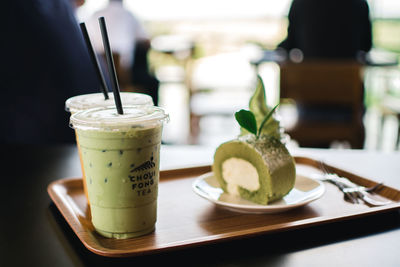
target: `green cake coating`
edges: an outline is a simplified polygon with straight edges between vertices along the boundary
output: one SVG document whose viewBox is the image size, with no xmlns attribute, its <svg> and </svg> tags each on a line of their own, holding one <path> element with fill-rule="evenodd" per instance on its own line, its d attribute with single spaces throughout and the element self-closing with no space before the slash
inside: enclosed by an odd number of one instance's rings
<svg viewBox="0 0 400 267">
<path fill-rule="evenodd" d="M 265 205 L 273 201 L 280 199 L 290 192 L 294 186 L 296 173 L 294 160 L 282 142 L 275 137 L 263 135 L 258 138 L 254 135 L 248 134 L 231 141 L 221 144 L 217 149 L 214 156 L 213 171 L 221 187 L 226 193 L 239 195 L 243 198 L 256 203 Z"/>
</svg>

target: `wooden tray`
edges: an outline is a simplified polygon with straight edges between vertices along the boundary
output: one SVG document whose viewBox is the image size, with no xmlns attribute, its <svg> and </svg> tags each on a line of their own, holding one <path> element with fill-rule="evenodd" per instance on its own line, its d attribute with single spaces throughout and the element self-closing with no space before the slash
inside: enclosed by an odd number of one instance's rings
<svg viewBox="0 0 400 267">
<path fill-rule="evenodd" d="M 237 213 L 217 207 L 213 204 L 195 194 L 192 190 L 192 182 L 200 175 L 210 171 L 210 166 L 202 166 L 200 167 L 161 171 L 160 176 L 158 208 L 158 218 L 155 232 L 145 236 L 122 240 L 104 238 L 96 233 L 91 222 L 90 214 L 80 178 L 66 178 L 52 182 L 48 187 L 48 192 L 53 201 L 82 243 L 91 251 L 97 254 L 110 257 L 121 257 L 134 256 L 195 246 L 211 243 L 301 228 L 374 214 L 400 208 L 400 191 L 386 186 L 379 191 L 380 197 L 396 201 L 392 204 L 379 207 L 370 207 L 363 204 L 352 204 L 344 201 L 342 193 L 333 185 L 326 183 L 326 192 L 321 198 L 303 207 L 279 214 L 264 214 L 258 215 Z M 324 165 L 326 169 L 348 178 L 359 185 L 372 186 L 375 182 L 328 165 Z M 296 157 L 297 168 L 303 171 L 316 171 L 320 163 L 310 158 Z"/>
</svg>

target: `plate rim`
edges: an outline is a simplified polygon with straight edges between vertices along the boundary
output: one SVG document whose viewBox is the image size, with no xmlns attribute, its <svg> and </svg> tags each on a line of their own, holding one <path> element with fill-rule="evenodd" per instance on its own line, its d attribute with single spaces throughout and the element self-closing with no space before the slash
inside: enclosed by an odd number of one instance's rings
<svg viewBox="0 0 400 267">
<path fill-rule="evenodd" d="M 205 199 L 216 205 L 230 210 L 247 213 L 275 213 L 282 212 L 299 207 L 304 206 L 320 198 L 325 194 L 326 190 L 325 186 L 322 182 L 312 178 L 308 177 L 303 174 L 296 174 L 296 176 L 303 176 L 301 177 L 314 181 L 320 185 L 315 188 L 320 188 L 319 193 L 314 196 L 303 201 L 302 202 L 284 205 L 285 204 L 273 205 L 263 205 L 254 203 L 254 205 L 236 204 L 218 200 L 215 200 L 209 197 L 203 192 L 196 186 L 200 181 L 204 181 L 205 178 L 212 176 L 215 174 L 211 171 L 198 176 L 193 182 L 192 185 L 192 189 L 196 194 Z M 214 187 L 221 189 L 220 187 Z"/>
</svg>

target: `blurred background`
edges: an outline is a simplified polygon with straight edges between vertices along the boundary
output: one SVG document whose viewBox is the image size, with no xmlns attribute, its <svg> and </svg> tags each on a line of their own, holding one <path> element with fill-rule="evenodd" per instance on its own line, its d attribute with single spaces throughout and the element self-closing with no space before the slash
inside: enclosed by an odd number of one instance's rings
<svg viewBox="0 0 400 267">
<path fill-rule="evenodd" d="M 239 130 L 233 116 L 234 112 L 242 108 L 248 109 L 248 101 L 254 90 L 257 73 L 263 78 L 267 93 L 267 102 L 270 107 L 280 102 L 280 74 L 279 55 L 268 56 L 264 51 L 274 51 L 279 43 L 287 37 L 288 17 L 291 0 L 276 1 L 272 0 L 209 0 L 197 1 L 171 0 L 167 1 L 151 0 L 124 0 L 122 5 L 139 19 L 150 36 L 151 42 L 148 58 L 149 69 L 159 81 L 159 97 L 158 104 L 166 109 L 172 120 L 165 126 L 164 142 L 168 144 L 190 144 L 215 145 L 238 136 Z M 400 77 L 400 72 L 397 60 L 400 52 L 400 0 L 368 0 L 372 29 L 372 48 L 369 55 L 374 64 L 365 64 L 362 69 L 362 77 L 364 85 L 364 102 L 366 110 L 362 117 L 365 128 L 365 137 L 362 148 L 366 149 L 389 150 L 399 149 Z M 86 21 L 97 11 L 108 5 L 108 0 L 85 0 L 76 8 L 77 21 Z M 293 106 L 281 104 L 278 113 L 284 127 L 290 129 L 296 122 L 296 110 Z M 348 141 L 338 140 L 332 143 L 330 147 L 349 147 Z M 135 90 L 130 83 L 121 81 L 121 90 Z"/>
</svg>

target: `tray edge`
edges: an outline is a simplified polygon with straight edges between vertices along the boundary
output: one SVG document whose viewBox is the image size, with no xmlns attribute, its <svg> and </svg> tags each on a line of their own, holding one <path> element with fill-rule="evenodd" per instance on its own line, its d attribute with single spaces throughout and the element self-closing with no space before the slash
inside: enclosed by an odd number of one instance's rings
<svg viewBox="0 0 400 267">
<path fill-rule="evenodd" d="M 78 177 L 69 177 L 56 180 L 50 183 L 47 187 L 47 191 L 50 197 L 62 215 L 79 239 L 89 251 L 98 255 L 112 258 L 140 256 L 181 249 L 184 248 L 195 247 L 211 243 L 228 241 L 243 238 L 249 238 L 270 233 L 276 233 L 306 228 L 316 225 L 326 224 L 341 221 L 346 221 L 355 218 L 359 218 L 371 215 L 374 215 L 385 212 L 389 212 L 400 208 L 400 202 L 395 202 L 387 206 L 371 207 L 367 210 L 359 212 L 355 214 L 350 214 L 343 216 L 317 217 L 291 222 L 289 226 L 282 224 L 274 225 L 273 229 L 264 229 L 261 227 L 249 229 L 245 235 L 242 231 L 224 237 L 224 234 L 215 235 L 178 242 L 169 243 L 163 246 L 150 250 L 142 250 L 126 252 L 123 250 L 111 250 L 107 248 L 107 251 L 101 250 L 91 246 L 86 241 L 79 232 L 71 225 L 71 219 L 59 202 L 62 202 L 61 198 L 55 190 L 54 187 L 67 181 L 82 179 Z M 194 170 L 201 171 L 211 170 L 211 165 L 203 165 L 199 166 L 164 170 L 160 170 L 160 180 L 165 180 L 170 179 L 173 175 L 178 173 L 180 176 L 184 176 Z M 315 167 L 319 162 L 309 157 L 295 156 L 296 163 L 310 165 Z M 343 173 L 346 173 L 352 176 L 356 176 L 364 180 L 373 182 L 372 180 L 362 177 L 330 165 L 324 164 L 328 168 L 338 170 Z M 399 192 L 399 190 L 391 187 L 386 187 L 392 190 Z M 80 232 L 86 232 L 82 227 Z"/>
</svg>

